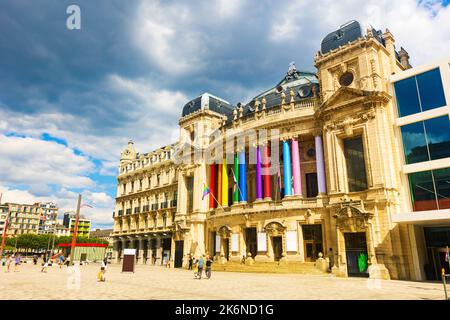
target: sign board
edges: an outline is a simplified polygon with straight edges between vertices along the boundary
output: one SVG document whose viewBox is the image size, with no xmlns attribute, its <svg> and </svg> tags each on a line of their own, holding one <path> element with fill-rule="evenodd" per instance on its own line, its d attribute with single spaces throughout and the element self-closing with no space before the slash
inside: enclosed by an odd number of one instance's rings
<svg viewBox="0 0 450 320">
<path fill-rule="evenodd" d="M 289 252 L 297 252 L 297 231 L 286 231 L 286 251 Z"/>
<path fill-rule="evenodd" d="M 266 233 L 264 232 L 258 232 L 257 237 L 257 251 L 260 252 L 266 252 L 267 250 L 267 246 Z"/>
<path fill-rule="evenodd" d="M 122 268 L 122 272 L 134 272 L 136 249 L 124 249 L 124 254 Z"/>
<path fill-rule="evenodd" d="M 221 241 L 221 237 L 218 235 L 216 235 L 215 247 L 215 251 L 216 253 L 220 253 Z"/>
<path fill-rule="evenodd" d="M 136 253 L 136 249 L 124 249 L 124 255 L 135 255 Z"/>
<path fill-rule="evenodd" d="M 231 236 L 231 251 L 234 252 L 238 252 L 239 244 L 239 234 L 235 233 L 234 232 Z"/>
</svg>

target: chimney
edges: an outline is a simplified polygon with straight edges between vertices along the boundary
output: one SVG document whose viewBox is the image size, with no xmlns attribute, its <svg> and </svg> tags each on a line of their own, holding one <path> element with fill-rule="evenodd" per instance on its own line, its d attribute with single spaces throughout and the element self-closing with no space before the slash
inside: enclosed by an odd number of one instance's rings
<svg viewBox="0 0 450 320">
<path fill-rule="evenodd" d="M 402 47 L 401 46 L 401 50 L 398 52 L 400 60 L 401 65 L 406 69 L 408 69 L 412 67 L 409 63 L 409 55 L 407 51 Z"/>
</svg>

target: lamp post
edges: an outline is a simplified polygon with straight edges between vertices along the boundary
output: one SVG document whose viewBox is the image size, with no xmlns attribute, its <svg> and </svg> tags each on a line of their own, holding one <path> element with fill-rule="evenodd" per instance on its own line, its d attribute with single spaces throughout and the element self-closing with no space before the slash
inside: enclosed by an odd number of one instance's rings
<svg viewBox="0 0 450 320">
<path fill-rule="evenodd" d="M 80 193 L 78 197 L 77 208 L 76 213 L 74 230 L 72 238 L 71 249 L 69 257 L 70 257 L 70 261 L 73 265 L 73 254 L 75 249 L 77 234 L 79 219 L 79 215 L 81 203 L 81 195 Z M 69 229 L 70 227 L 70 221 L 69 223 Z"/>
</svg>

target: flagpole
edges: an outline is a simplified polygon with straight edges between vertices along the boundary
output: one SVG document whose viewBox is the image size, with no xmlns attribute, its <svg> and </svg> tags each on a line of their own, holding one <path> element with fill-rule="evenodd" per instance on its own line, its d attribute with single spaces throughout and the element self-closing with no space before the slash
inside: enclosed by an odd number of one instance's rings
<svg viewBox="0 0 450 320">
<path fill-rule="evenodd" d="M 244 200 L 244 198 L 238 183 L 237 182 L 237 178 L 234 172 L 233 168 L 230 168 L 233 174 L 234 180 L 234 182 L 238 190 L 242 200 L 243 198 Z"/>
<path fill-rule="evenodd" d="M 8 225 L 9 227 L 9 223 L 10 213 L 8 209 L 7 213 L 3 230 L 2 239 L 0 249 L 0 259 L 1 259 L 3 254 L 5 243 L 7 231 Z M 0 206 L 2 202 L 1 202 L 3 194 L 4 193 L 0 193 Z"/>
<path fill-rule="evenodd" d="M 216 202 L 219 207 L 223 210 L 225 209 L 222 207 L 222 206 L 217 200 L 214 196 L 213 193 L 210 192 L 209 188 L 207 188 L 208 190 L 208 195 L 211 195 Z M 207 187 L 205 183 L 204 185 L 206 187 Z M 203 199 L 205 197 L 202 197 L 202 201 Z"/>
<path fill-rule="evenodd" d="M 73 235 L 72 238 L 70 256 L 69 254 L 70 259 L 70 263 L 74 264 L 74 252 L 76 244 L 77 235 L 78 229 L 79 217 L 81 202 L 81 194 L 79 194 L 78 199 L 77 205 L 76 218 Z M 70 215 L 69 217 L 69 222 L 70 220 Z"/>
</svg>

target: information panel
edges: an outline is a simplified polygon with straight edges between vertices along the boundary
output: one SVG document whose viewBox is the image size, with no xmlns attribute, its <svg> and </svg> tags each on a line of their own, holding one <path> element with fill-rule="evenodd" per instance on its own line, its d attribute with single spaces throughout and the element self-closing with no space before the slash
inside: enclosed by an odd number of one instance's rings
<svg viewBox="0 0 450 320">
<path fill-rule="evenodd" d="M 258 232 L 257 237 L 257 251 L 260 252 L 266 252 L 267 250 L 267 244 L 266 233 L 264 232 Z"/>
<path fill-rule="evenodd" d="M 216 253 L 220 253 L 221 239 L 222 238 L 218 235 L 216 235 L 215 244 L 215 249 Z"/>
<path fill-rule="evenodd" d="M 297 231 L 286 231 L 286 251 L 291 252 L 297 252 Z"/>
<path fill-rule="evenodd" d="M 231 236 L 231 248 L 232 252 L 238 252 L 239 248 L 239 234 L 235 233 L 234 232 Z"/>
</svg>

